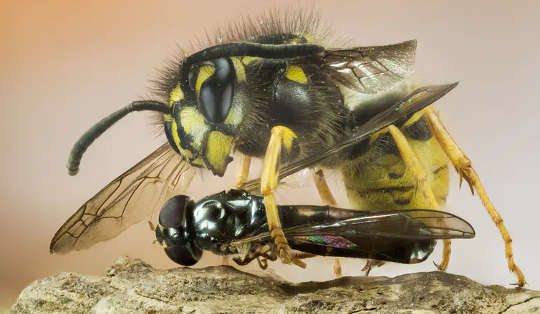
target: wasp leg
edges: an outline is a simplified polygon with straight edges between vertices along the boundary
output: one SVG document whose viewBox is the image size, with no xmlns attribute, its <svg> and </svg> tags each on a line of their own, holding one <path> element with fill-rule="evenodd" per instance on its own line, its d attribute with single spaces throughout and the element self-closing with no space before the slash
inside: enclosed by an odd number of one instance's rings
<svg viewBox="0 0 540 314">
<path fill-rule="evenodd" d="M 317 189 L 319 195 L 324 205 L 335 205 L 336 201 L 327 183 L 322 169 L 313 169 L 311 170 L 315 185 Z"/>
<path fill-rule="evenodd" d="M 319 195 L 322 201 L 326 205 L 335 205 L 336 201 L 327 183 L 322 169 L 311 169 L 312 174 L 314 181 L 316 187 Z M 333 269 L 334 274 L 336 278 L 342 277 L 342 268 L 340 263 L 339 258 L 335 258 Z"/>
<path fill-rule="evenodd" d="M 503 222 L 502 218 L 495 208 L 488 196 L 486 191 L 483 186 L 477 173 L 472 167 L 472 162 L 459 147 L 451 137 L 446 128 L 432 107 L 427 107 L 424 111 L 436 138 L 454 166 L 460 177 L 460 186 L 464 177 L 467 181 L 472 193 L 476 191 L 488 213 L 499 230 L 505 244 L 505 253 L 509 270 L 517 276 L 518 280 L 517 285 L 521 287 L 525 285 L 526 281 L 522 272 L 515 262 L 513 257 L 512 240 L 510 235 Z"/>
<path fill-rule="evenodd" d="M 248 177 L 251 163 L 251 157 L 244 154 L 241 154 L 241 162 L 239 170 L 236 181 L 234 185 L 235 189 L 240 189 L 242 186 L 246 181 Z"/>
<path fill-rule="evenodd" d="M 339 278 L 343 276 L 342 273 L 342 267 L 339 258 L 336 258 L 334 259 L 333 272 L 336 278 Z"/>
<path fill-rule="evenodd" d="M 276 126 L 272 128 L 270 140 L 268 144 L 264 160 L 261 178 L 261 193 L 264 197 L 264 203 L 266 208 L 266 212 L 269 231 L 274 242 L 278 253 L 283 263 L 288 264 L 293 263 L 300 267 L 305 268 L 305 263 L 291 257 L 288 252 L 290 248 L 282 230 L 276 202 L 274 192 L 278 185 L 279 174 L 278 170 L 281 152 L 281 146 L 283 145 L 287 151 L 291 151 L 293 145 L 293 141 L 296 137 L 293 131 L 283 126 Z"/>
<path fill-rule="evenodd" d="M 422 165 L 403 134 L 396 126 L 390 124 L 390 126 L 380 131 L 381 132 L 389 132 L 394 140 L 407 169 L 413 174 L 417 181 L 417 187 L 424 202 L 425 207 L 431 209 L 440 209 L 439 203 L 437 201 L 431 188 L 428 183 L 428 177 Z M 443 240 L 443 259 L 440 264 L 436 264 L 437 268 L 442 271 L 445 271 L 449 263 L 451 252 L 451 240 Z"/>
</svg>

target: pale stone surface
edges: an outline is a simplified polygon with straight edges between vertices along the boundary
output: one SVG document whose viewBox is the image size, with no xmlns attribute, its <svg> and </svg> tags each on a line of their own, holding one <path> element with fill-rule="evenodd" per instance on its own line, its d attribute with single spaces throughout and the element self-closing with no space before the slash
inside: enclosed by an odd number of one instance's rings
<svg viewBox="0 0 540 314">
<path fill-rule="evenodd" d="M 509 289 L 499 286 L 484 286 L 465 277 L 439 272 L 409 274 L 393 278 L 381 277 L 347 277 L 325 282 L 310 282 L 291 284 L 268 278 L 262 278 L 244 273 L 227 266 L 211 267 L 200 269 L 179 268 L 170 270 L 156 270 L 140 260 L 125 257 L 117 260 L 104 277 L 87 276 L 71 273 L 64 273 L 36 281 L 22 291 L 16 303 L 11 309 L 12 313 L 58 312 L 81 313 L 302 313 L 474 313 L 540 313 L 540 292 L 524 289 Z"/>
</svg>

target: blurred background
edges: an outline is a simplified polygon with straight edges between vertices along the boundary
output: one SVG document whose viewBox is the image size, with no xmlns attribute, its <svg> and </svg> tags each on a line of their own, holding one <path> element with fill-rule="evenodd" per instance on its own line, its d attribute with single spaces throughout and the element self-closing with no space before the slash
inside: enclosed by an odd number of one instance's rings
<svg viewBox="0 0 540 314">
<path fill-rule="evenodd" d="M 153 235 L 146 224 L 135 226 L 114 240 L 96 245 L 92 249 L 63 256 L 49 256 L 49 241 L 59 226 L 85 201 L 103 186 L 159 146 L 165 137 L 156 137 L 147 114 L 135 114 L 124 120 L 99 139 L 86 154 L 78 176 L 68 177 L 65 163 L 71 144 L 90 126 L 104 116 L 133 100 L 150 95 L 151 80 L 157 77 L 158 71 L 179 49 L 216 28 L 245 15 L 256 15 L 269 8 L 288 8 L 290 1 L 265 1 L 241 0 L 217 2 L 208 0 L 188 1 L 22 1 L 3 1 L 0 7 L 0 102 L 1 108 L 0 201 L 0 308 L 7 309 L 23 288 L 34 280 L 61 272 L 73 271 L 89 274 L 103 274 L 116 257 L 127 255 L 141 258 L 159 268 L 175 267 L 156 245 L 152 245 Z M 437 106 L 452 135 L 469 156 L 512 235 L 516 262 L 524 272 L 531 288 L 540 290 L 540 252 L 538 242 L 538 210 L 540 134 L 537 128 L 540 112 L 538 96 L 540 65 L 540 1 L 451 1 L 338 1 L 303 1 L 297 6 L 317 9 L 338 39 L 349 38 L 354 45 L 386 44 L 416 38 L 418 42 L 416 70 L 422 81 L 432 83 L 461 82 L 457 88 L 438 102 Z M 510 285 L 516 278 L 507 271 L 503 241 L 478 199 L 471 197 L 468 187 L 458 190 L 458 178 L 454 175 L 447 207 L 474 225 L 478 236 L 473 240 L 454 241 L 449 272 L 468 276 L 484 284 Z M 272 270 L 293 281 L 331 279 L 333 259 L 310 260 L 307 271 L 284 265 Z M 197 177 L 190 192 L 195 198 L 228 188 L 235 172 L 233 163 L 225 178 L 217 179 L 208 174 Z M 421 265 L 389 265 L 373 270 L 372 275 L 392 276 L 403 273 L 435 270 L 431 261 L 439 262 L 441 254 L 439 249 Z M 279 193 L 282 201 L 317 203 L 311 182 L 302 185 L 302 173 L 296 186 L 312 191 L 300 198 L 291 193 Z M 342 260 L 345 275 L 359 274 L 364 261 Z M 207 255 L 201 265 L 218 264 L 222 259 Z M 336 194 L 343 196 L 339 184 L 332 187 Z"/>
</svg>

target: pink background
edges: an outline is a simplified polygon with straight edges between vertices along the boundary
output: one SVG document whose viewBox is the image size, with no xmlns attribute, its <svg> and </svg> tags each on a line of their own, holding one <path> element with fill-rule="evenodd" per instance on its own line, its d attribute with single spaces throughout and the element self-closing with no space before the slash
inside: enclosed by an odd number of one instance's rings
<svg viewBox="0 0 540 314">
<path fill-rule="evenodd" d="M 85 156 L 79 176 L 69 177 L 64 165 L 71 146 L 78 136 L 98 119 L 133 100 L 149 95 L 150 81 L 177 48 L 242 15 L 256 15 L 266 8 L 287 7 L 288 1 L 222 1 L 28 1 L 3 2 L 0 6 L 0 95 L 1 113 L 0 196 L 0 309 L 9 307 L 24 286 L 41 277 L 65 271 L 102 274 L 115 258 L 125 254 L 141 258 L 160 268 L 173 266 L 152 242 L 152 235 L 145 224 L 137 226 L 113 241 L 95 246 L 90 250 L 65 256 L 49 256 L 48 251 L 49 240 L 61 223 L 97 190 L 162 143 L 163 137 L 157 139 L 146 114 L 136 114 L 116 126 L 96 143 Z M 454 1 L 450 2 L 426 1 L 317 1 L 315 5 L 339 38 L 350 38 L 357 45 L 387 44 L 414 38 L 418 39 L 417 73 L 424 82 L 437 83 L 460 81 L 459 87 L 437 103 L 443 118 L 454 137 L 470 157 L 513 237 L 516 261 L 527 276 L 529 288 L 540 289 L 540 253 L 538 241 L 539 145 L 539 133 L 536 127 L 540 118 L 539 100 L 540 44 L 538 40 L 540 1 Z M 447 206 L 474 225 L 478 236 L 473 240 L 455 241 L 449 272 L 465 275 L 483 283 L 506 285 L 516 280 L 507 270 L 502 240 L 479 201 L 471 197 L 467 187 L 458 192 L 455 174 Z M 321 280 L 331 278 L 331 259 L 314 260 L 306 272 L 288 265 L 275 270 L 293 280 Z M 418 265 L 390 265 L 373 271 L 373 275 L 393 275 L 410 272 L 435 270 L 430 260 L 440 261 L 440 247 L 428 262 Z M 207 174 L 205 186 L 196 181 L 192 193 L 195 198 L 230 186 L 233 165 L 227 179 L 218 180 Z M 364 261 L 343 261 L 345 274 L 358 274 Z M 300 199 L 280 193 L 283 201 L 315 203 L 314 197 Z M 218 263 L 220 258 L 206 256 L 203 265 Z M 303 7 L 312 7 L 311 2 L 303 1 Z"/>
</svg>

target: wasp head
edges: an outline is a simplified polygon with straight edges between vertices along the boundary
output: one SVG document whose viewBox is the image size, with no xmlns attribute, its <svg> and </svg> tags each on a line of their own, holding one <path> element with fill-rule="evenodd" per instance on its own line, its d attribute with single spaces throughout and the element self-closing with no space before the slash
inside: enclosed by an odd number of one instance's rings
<svg viewBox="0 0 540 314">
<path fill-rule="evenodd" d="M 210 169 L 215 175 L 222 176 L 228 164 L 233 159 L 229 156 L 233 145 L 236 131 L 243 118 L 244 112 L 244 97 L 241 86 L 245 80 L 245 74 L 243 66 L 237 58 L 229 57 L 225 58 L 218 58 L 194 64 L 181 64 L 180 80 L 169 94 L 170 113 L 163 114 L 163 121 L 166 135 L 171 146 L 188 161 L 193 165 Z"/>
<path fill-rule="evenodd" d="M 135 101 L 109 115 L 87 130 L 74 145 L 70 153 L 67 165 L 70 175 L 77 174 L 83 154 L 93 142 L 111 126 L 131 112 L 142 111 L 152 111 L 161 113 L 166 135 L 171 146 L 186 160 L 195 166 L 209 168 L 215 175 L 222 176 L 228 164 L 232 159 L 230 155 L 238 129 L 245 115 L 245 106 L 248 102 L 246 83 L 246 71 L 239 57 L 252 57 L 282 59 L 321 55 L 324 51 L 324 47 L 312 44 L 290 44 L 278 45 L 243 42 L 237 42 L 210 47 L 188 57 L 181 62 L 172 83 L 167 79 L 164 85 L 172 87 L 167 89 L 168 104 L 152 100 Z"/>
</svg>

